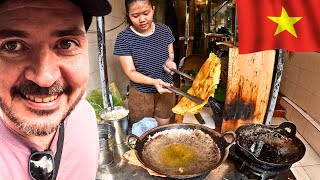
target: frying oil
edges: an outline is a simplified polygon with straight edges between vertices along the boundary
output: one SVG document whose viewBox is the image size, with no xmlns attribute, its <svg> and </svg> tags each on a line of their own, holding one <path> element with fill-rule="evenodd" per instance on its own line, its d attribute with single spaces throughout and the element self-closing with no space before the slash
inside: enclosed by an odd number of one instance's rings
<svg viewBox="0 0 320 180">
<path fill-rule="evenodd" d="M 173 144 L 163 148 L 160 153 L 160 159 L 163 164 L 167 166 L 172 167 L 183 168 L 188 166 L 193 160 L 194 159 L 195 153 L 194 149 L 191 148 L 190 145 L 180 144 Z"/>
</svg>

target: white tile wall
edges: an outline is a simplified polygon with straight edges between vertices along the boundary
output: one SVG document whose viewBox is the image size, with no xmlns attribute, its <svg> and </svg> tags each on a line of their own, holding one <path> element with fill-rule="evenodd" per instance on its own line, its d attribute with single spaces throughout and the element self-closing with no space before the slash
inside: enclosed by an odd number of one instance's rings
<svg viewBox="0 0 320 180">
<path fill-rule="evenodd" d="M 297 72 L 298 72 L 298 67 L 291 65 L 286 65 L 285 63 L 284 67 L 284 71 L 283 74 L 284 78 L 288 80 L 293 83 L 297 84 L 299 75 Z"/>
<path fill-rule="evenodd" d="M 308 122 L 306 128 L 306 129 L 303 135 L 305 138 L 313 148 L 316 152 L 317 153 L 320 155 L 320 145 L 319 141 L 320 137 L 320 132 L 312 123 Z"/>
<path fill-rule="evenodd" d="M 314 72 L 314 75 L 310 78 L 312 79 L 312 83 L 310 89 L 311 89 L 311 93 L 316 94 L 314 95 L 320 96 L 320 72 Z M 320 68 L 320 65 L 319 66 Z"/>
<path fill-rule="evenodd" d="M 310 103 L 310 99 L 312 95 L 311 92 L 308 91 L 302 88 L 296 88 L 295 93 L 294 91 L 293 99 L 294 99 L 296 104 L 300 104 L 298 105 L 303 109 L 304 109 L 308 108 Z"/>
<path fill-rule="evenodd" d="M 280 92 L 283 94 L 312 116 L 316 121 L 320 122 L 320 53 L 312 52 L 308 52 L 304 53 L 292 53 L 291 57 L 285 60 L 283 72 L 283 79 L 280 88 Z"/>
<path fill-rule="evenodd" d="M 309 113 L 310 113 L 310 115 L 314 117 L 319 123 L 320 121 L 320 96 L 315 95 L 314 94 L 310 100 L 309 109 L 305 110 Z"/>
<path fill-rule="evenodd" d="M 95 90 L 93 89 L 99 88 L 101 83 L 100 82 L 100 75 L 99 71 L 95 71 L 97 72 L 90 73 L 89 78 L 89 80 L 87 86 L 87 90 L 85 94 L 85 98 L 90 92 L 90 91 Z"/>
<path fill-rule="evenodd" d="M 89 43 L 89 52 L 90 68 L 90 74 L 95 72 L 99 71 L 99 67 L 98 54 L 98 47 L 97 42 L 91 42 L 93 43 Z"/>
<path fill-rule="evenodd" d="M 298 70 L 294 73 L 298 76 L 297 83 L 297 85 L 301 85 L 299 87 L 308 91 L 310 91 L 310 89 L 312 82 L 312 78 L 311 78 L 313 74 L 313 72 L 311 70 L 307 69 L 299 69 L 301 70 L 295 69 Z M 319 62 L 320 64 L 320 61 Z M 290 77 L 291 79 L 291 76 Z"/>
<path fill-rule="evenodd" d="M 308 143 L 314 150 L 316 153 L 320 155 L 320 146 L 319 142 L 320 136 L 320 124 L 311 116 L 289 99 L 285 97 L 284 97 L 280 100 L 280 104 L 286 109 L 289 109 L 291 113 L 290 114 L 289 118 L 286 118 L 289 120 L 293 122 L 296 126 L 298 131 L 304 138 Z"/>
<path fill-rule="evenodd" d="M 286 101 L 282 98 L 281 97 L 280 104 L 282 105 L 286 112 L 285 115 L 285 117 L 287 120 L 290 119 L 293 107 Z"/>
<path fill-rule="evenodd" d="M 282 89 L 281 93 L 285 94 L 288 98 L 293 99 L 294 94 L 297 87 L 297 85 L 290 81 L 286 79 L 285 84 L 283 80 L 281 83 L 282 88 L 281 91 Z"/>
<path fill-rule="evenodd" d="M 290 121 L 291 121 L 296 125 L 297 129 L 298 132 L 302 134 L 304 133 L 306 125 L 307 125 L 307 121 L 297 110 L 293 109 L 293 110 L 290 117 Z"/>
<path fill-rule="evenodd" d="M 281 79 L 281 82 L 279 90 L 281 93 L 286 91 L 287 80 L 286 79 L 284 76 L 285 73 L 283 71 L 283 75 Z"/>
</svg>

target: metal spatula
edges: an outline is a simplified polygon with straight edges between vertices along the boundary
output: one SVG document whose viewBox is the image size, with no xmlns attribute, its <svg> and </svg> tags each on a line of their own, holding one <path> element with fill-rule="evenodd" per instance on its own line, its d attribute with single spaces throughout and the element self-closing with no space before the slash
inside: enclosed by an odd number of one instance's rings
<svg viewBox="0 0 320 180">
<path fill-rule="evenodd" d="M 202 104 L 203 102 L 203 100 L 197 97 L 184 92 L 178 88 L 177 88 L 173 86 L 168 86 L 170 87 L 165 87 L 168 89 L 176 93 L 177 94 L 178 94 L 187 98 L 197 103 L 198 104 Z"/>
<path fill-rule="evenodd" d="M 178 70 L 174 69 L 169 69 L 172 71 L 176 73 L 189 79 L 193 81 L 194 81 L 194 77 L 192 77 L 189 75 Z"/>
</svg>

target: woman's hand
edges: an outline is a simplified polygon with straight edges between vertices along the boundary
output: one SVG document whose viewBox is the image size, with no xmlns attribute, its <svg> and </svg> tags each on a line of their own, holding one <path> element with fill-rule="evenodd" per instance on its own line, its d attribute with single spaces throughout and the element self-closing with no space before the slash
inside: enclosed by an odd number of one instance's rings
<svg viewBox="0 0 320 180">
<path fill-rule="evenodd" d="M 170 83 L 167 83 L 163 81 L 160 79 L 155 79 L 154 82 L 154 84 L 153 84 L 157 90 L 160 94 L 165 93 L 172 93 L 172 91 L 168 90 L 170 89 L 164 88 L 170 86 Z"/>
<path fill-rule="evenodd" d="M 170 58 L 168 58 L 163 67 L 166 72 L 171 74 L 172 75 L 175 73 L 171 71 L 173 70 L 171 69 L 177 69 L 176 63 Z"/>
</svg>

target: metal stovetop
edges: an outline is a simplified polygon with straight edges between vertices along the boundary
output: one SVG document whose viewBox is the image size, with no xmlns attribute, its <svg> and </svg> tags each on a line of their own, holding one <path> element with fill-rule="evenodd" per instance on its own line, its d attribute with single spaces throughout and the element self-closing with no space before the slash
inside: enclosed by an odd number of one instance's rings
<svg viewBox="0 0 320 180">
<path fill-rule="evenodd" d="M 149 175 L 149 173 L 144 169 L 140 167 L 129 164 L 122 158 L 116 158 L 115 162 L 109 165 L 108 169 L 98 170 L 96 179 L 99 180 L 140 180 L 144 179 L 151 180 L 167 180 L 171 178 L 158 177 Z M 208 174 L 206 174 L 200 177 L 191 178 L 190 180 L 240 180 L 263 179 L 259 177 L 251 178 L 253 177 L 248 177 L 244 174 L 239 171 L 237 167 L 233 158 L 229 155 L 226 161 L 217 168 L 213 170 Z M 277 180 L 297 180 L 289 169 L 288 171 L 282 172 L 272 179 Z M 233 147 L 229 148 L 232 154 Z M 122 148 L 127 149 L 127 146 Z"/>
</svg>

